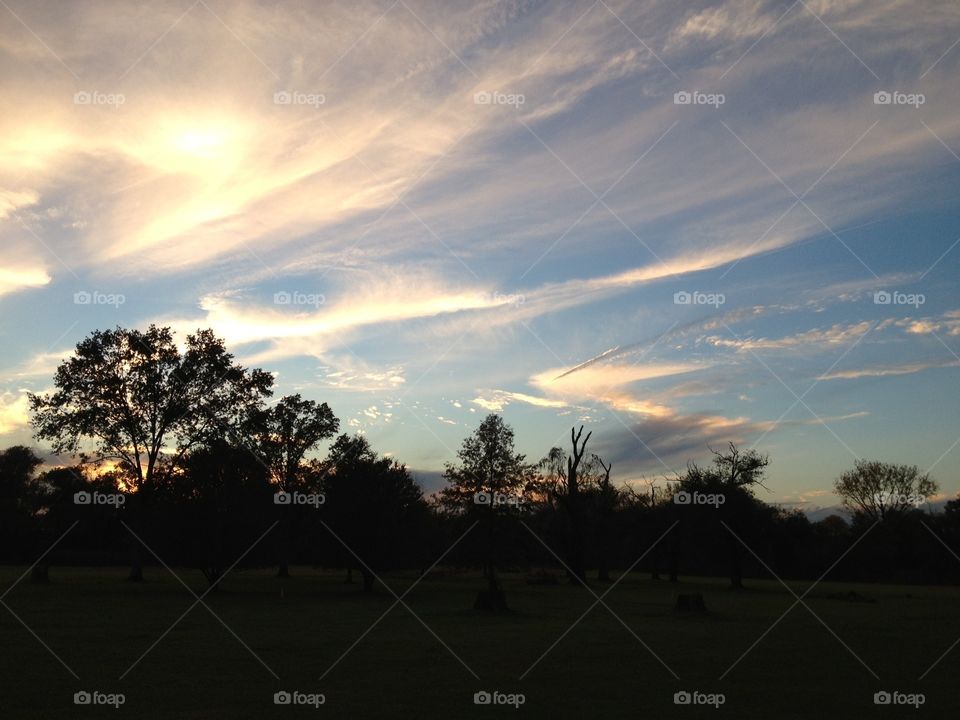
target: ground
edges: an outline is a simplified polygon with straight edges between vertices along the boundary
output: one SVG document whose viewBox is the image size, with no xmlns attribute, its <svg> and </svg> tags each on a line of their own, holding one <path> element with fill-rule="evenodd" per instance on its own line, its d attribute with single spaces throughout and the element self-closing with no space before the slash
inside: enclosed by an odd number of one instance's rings
<svg viewBox="0 0 960 720">
<path fill-rule="evenodd" d="M 447 571 L 425 579 L 397 606 L 331 669 L 335 662 L 396 600 L 381 585 L 374 596 L 363 596 L 360 584 L 346 585 L 342 574 L 297 566 L 288 580 L 280 580 L 268 569 L 231 574 L 221 590 L 204 598 L 212 612 L 197 604 L 167 635 L 163 634 L 195 601 L 184 586 L 163 568 L 148 568 L 144 584 L 124 583 L 125 569 L 53 568 L 49 586 L 30 585 L 27 577 L 2 599 L 38 636 L 0 606 L 0 716 L 19 720 L 93 717 L 165 719 L 333 717 L 340 718 L 483 718 L 497 716 L 536 718 L 748 718 L 955 717 L 960 695 L 954 680 L 960 667 L 960 645 L 921 680 L 920 676 L 960 637 L 960 588 L 823 583 L 793 609 L 747 652 L 796 601 L 778 581 L 748 580 L 746 592 L 731 592 L 722 579 L 687 579 L 676 585 L 635 574 L 624 579 L 604 600 L 629 628 L 599 604 L 557 642 L 596 600 L 587 590 L 566 585 L 528 585 L 520 573 L 503 576 L 512 614 L 486 617 L 471 608 L 482 581 L 476 574 Z M 325 703 L 317 709 L 273 704 L 273 694 L 282 690 L 324 694 Z M 73 705 L 74 692 L 124 693 L 125 702 L 119 709 Z M 874 706 L 874 692 L 924 693 L 921 709 Z M 473 705 L 474 694 L 483 690 L 525 695 L 520 708 Z M 678 615 L 673 608 L 677 592 L 704 593 L 708 615 Z M 726 702 L 719 708 L 673 704 L 675 692 L 723 693 Z M 383 578 L 399 594 L 415 580 L 412 573 L 392 573 Z M 206 587 L 198 571 L 177 568 L 175 572 L 200 594 Z M 9 588 L 26 568 L 0 567 L 0 589 Z M 79 681 L 41 644 L 41 640 L 79 676 Z M 809 584 L 789 583 L 799 595 Z M 680 677 L 675 679 L 651 650 Z M 594 583 L 593 589 L 601 595 L 607 586 Z"/>
</svg>

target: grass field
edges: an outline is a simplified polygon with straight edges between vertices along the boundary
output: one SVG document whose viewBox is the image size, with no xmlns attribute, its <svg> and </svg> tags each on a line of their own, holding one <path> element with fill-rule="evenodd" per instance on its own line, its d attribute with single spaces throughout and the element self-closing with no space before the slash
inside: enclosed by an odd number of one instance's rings
<svg viewBox="0 0 960 720">
<path fill-rule="evenodd" d="M 923 680 L 918 679 L 960 635 L 960 589 L 821 583 L 805 601 L 830 629 L 798 604 L 723 679 L 719 678 L 796 601 L 778 582 L 753 580 L 745 592 L 731 593 L 720 579 L 688 579 L 676 585 L 638 575 L 625 578 L 604 600 L 631 630 L 599 604 L 524 676 L 520 678 L 595 601 L 587 590 L 577 587 L 526 585 L 521 575 L 503 577 L 513 613 L 502 617 L 482 616 L 471 609 L 481 579 L 474 575 L 450 574 L 424 579 L 404 600 L 424 624 L 399 604 L 330 671 L 330 667 L 395 601 L 381 585 L 374 596 L 365 596 L 339 574 L 295 567 L 289 581 L 276 580 L 272 570 L 237 572 L 204 600 L 230 629 L 199 604 L 132 668 L 128 670 L 195 601 L 185 587 L 163 569 L 147 569 L 146 583 L 124 583 L 125 570 L 52 568 L 49 586 L 17 585 L 3 600 L 79 677 L 79 681 L 9 612 L 0 606 L 0 717 L 16 719 L 77 717 L 196 718 L 478 718 L 500 716 L 539 718 L 742 718 L 955 717 L 959 702 L 960 647 L 946 656 Z M 873 694 L 881 690 L 925 693 L 922 708 L 874 706 Z M 273 694 L 281 689 L 324 694 L 326 703 L 318 708 L 273 705 Z M 120 709 L 73 705 L 73 693 L 83 690 L 125 694 Z M 475 706 L 472 695 L 482 690 L 525 694 L 522 708 Z M 705 616 L 678 615 L 672 608 L 677 592 L 703 592 L 710 613 Z M 722 707 L 674 705 L 673 695 L 680 690 L 725 694 Z M 25 568 L 0 567 L 0 588 L 10 587 Z M 411 573 L 383 577 L 400 594 L 415 578 Z M 199 593 L 206 589 L 197 571 L 176 570 Z M 681 678 L 677 680 L 629 631 L 633 631 Z M 852 591 L 862 597 L 857 601 L 835 597 Z M 880 677 L 876 680 L 850 650 Z"/>
</svg>

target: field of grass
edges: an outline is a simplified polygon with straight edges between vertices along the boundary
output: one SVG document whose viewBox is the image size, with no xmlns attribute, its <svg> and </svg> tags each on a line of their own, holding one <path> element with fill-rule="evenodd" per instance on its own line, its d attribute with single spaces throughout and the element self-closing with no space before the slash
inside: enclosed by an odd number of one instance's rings
<svg viewBox="0 0 960 720">
<path fill-rule="evenodd" d="M 399 604 L 330 670 L 331 666 L 395 601 L 381 585 L 372 597 L 343 582 L 342 574 L 294 567 L 292 579 L 281 581 L 270 570 L 238 572 L 205 599 L 216 616 L 199 604 L 148 652 L 143 655 L 195 601 L 185 587 L 163 569 L 148 568 L 144 584 L 124 583 L 125 570 L 53 568 L 49 586 L 20 583 L 3 600 L 38 637 L 0 606 L 0 718 L 126 717 L 168 719 L 329 717 L 346 718 L 480 718 L 496 716 L 539 718 L 742 718 L 955 717 L 960 703 L 960 645 L 922 680 L 918 679 L 960 635 L 960 589 L 821 583 L 805 601 L 830 629 L 802 605 L 795 606 L 724 678 L 720 678 L 796 600 L 777 581 L 749 581 L 745 592 L 730 592 L 720 579 L 687 579 L 676 585 L 638 575 L 625 578 L 604 600 L 630 630 L 600 604 L 557 642 L 595 600 L 583 587 L 528 585 L 520 575 L 504 575 L 511 615 L 486 616 L 471 609 L 481 578 L 471 574 L 440 574 L 424 580 L 403 600 L 424 623 Z M 875 707 L 872 695 L 880 690 L 925 693 L 924 707 Z M 82 690 L 125 694 L 120 709 L 73 705 L 73 693 Z M 280 690 L 325 694 L 320 709 L 273 705 L 273 694 Z M 523 707 L 475 706 L 472 697 L 480 690 L 525 694 Z M 672 696 L 680 690 L 725 694 L 723 707 L 676 706 Z M 676 593 L 702 592 L 709 610 L 706 616 L 677 614 L 673 608 Z M 400 594 L 416 577 L 398 572 L 383 579 Z M 0 567 L 0 588 L 7 589 L 26 568 Z M 199 572 L 176 570 L 198 594 L 206 589 Z M 41 640 L 79 676 L 79 681 L 41 644 Z M 644 644 L 679 676 L 676 680 Z"/>
</svg>

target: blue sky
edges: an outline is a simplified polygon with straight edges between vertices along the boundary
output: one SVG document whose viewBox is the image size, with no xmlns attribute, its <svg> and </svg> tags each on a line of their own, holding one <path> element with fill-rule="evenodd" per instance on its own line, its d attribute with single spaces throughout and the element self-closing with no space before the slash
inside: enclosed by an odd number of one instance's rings
<svg viewBox="0 0 960 720">
<path fill-rule="evenodd" d="M 627 483 L 669 474 L 730 440 L 771 454 L 770 501 L 830 506 L 832 480 L 859 457 L 910 463 L 931 471 L 948 497 L 960 490 L 960 409 L 955 401 L 960 353 L 960 218 L 956 213 L 960 177 L 960 7 L 950 2 L 659 2 L 336 3 L 312 6 L 186 0 L 143 4 L 11 2 L 0 13 L 0 333 L 0 444 L 31 442 L 25 392 L 49 389 L 54 367 L 95 328 L 170 324 L 181 334 L 212 326 L 243 362 L 277 372 L 277 389 L 329 402 L 348 431 L 361 431 L 431 481 L 487 411 L 503 412 L 529 457 L 538 459 L 582 422 L 593 431 L 591 448 L 614 462 L 616 478 Z"/>
</svg>

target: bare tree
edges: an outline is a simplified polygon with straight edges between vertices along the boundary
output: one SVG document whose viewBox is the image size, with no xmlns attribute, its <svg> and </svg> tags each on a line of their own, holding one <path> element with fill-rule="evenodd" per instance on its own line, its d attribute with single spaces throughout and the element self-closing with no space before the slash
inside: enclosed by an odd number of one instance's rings
<svg viewBox="0 0 960 720">
<path fill-rule="evenodd" d="M 567 457 L 567 492 L 566 503 L 570 524 L 569 563 L 570 583 L 586 584 L 585 550 L 584 545 L 584 513 L 579 474 L 587 443 L 592 435 L 592 431 L 581 441 L 584 428 L 581 424 L 578 432 L 571 427 L 572 455 Z"/>
<path fill-rule="evenodd" d="M 610 484 L 610 475 L 613 463 L 607 464 L 597 455 L 593 455 L 593 460 L 603 469 L 603 475 L 599 478 L 598 539 L 598 580 L 604 582 L 609 581 L 610 527 L 615 509 L 617 492 Z"/>
</svg>

